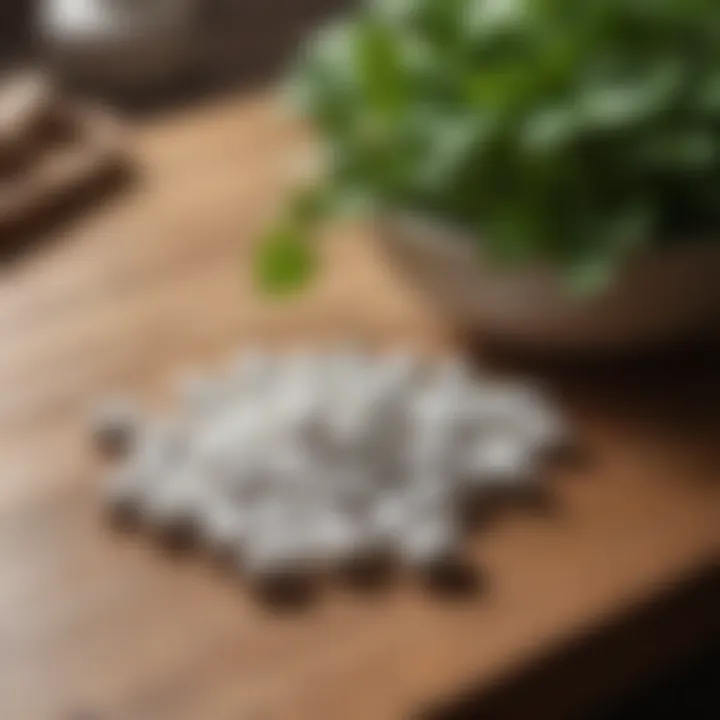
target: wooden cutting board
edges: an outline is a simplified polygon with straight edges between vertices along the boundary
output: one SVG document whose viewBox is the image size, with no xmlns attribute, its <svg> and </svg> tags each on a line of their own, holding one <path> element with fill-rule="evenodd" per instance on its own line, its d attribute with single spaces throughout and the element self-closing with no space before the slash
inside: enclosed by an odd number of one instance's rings
<svg viewBox="0 0 720 720">
<path fill-rule="evenodd" d="M 457 593 L 428 592 L 407 576 L 374 594 L 329 582 L 310 605 L 280 614 L 256 603 L 229 574 L 201 556 L 170 557 L 149 540 L 113 531 L 102 514 L 98 494 L 100 468 L 85 439 L 85 416 L 96 396 L 123 389 L 153 403 L 165 403 L 174 374 L 197 362 L 222 363 L 243 341 L 285 346 L 358 336 L 380 346 L 408 343 L 431 353 L 456 348 L 458 341 L 427 301 L 405 285 L 361 232 L 342 228 L 323 249 L 325 272 L 312 291 L 289 304 L 273 302 L 255 292 L 250 274 L 251 242 L 280 200 L 286 158 L 297 144 L 297 133 L 282 124 L 265 98 L 235 99 L 143 125 L 131 132 L 143 178 L 134 188 L 52 235 L 51 240 L 0 269 L 0 715 L 13 720 L 185 720 L 401 718 L 442 706 L 468 692 L 495 709 L 490 717 L 562 718 L 668 661 L 688 654 L 718 631 L 716 583 L 720 537 L 720 468 L 717 382 L 698 365 L 649 378 L 564 381 L 551 377 L 588 451 L 584 462 L 547 473 L 552 500 L 544 509 L 516 507 L 499 511 L 471 543 L 476 581 Z"/>
</svg>

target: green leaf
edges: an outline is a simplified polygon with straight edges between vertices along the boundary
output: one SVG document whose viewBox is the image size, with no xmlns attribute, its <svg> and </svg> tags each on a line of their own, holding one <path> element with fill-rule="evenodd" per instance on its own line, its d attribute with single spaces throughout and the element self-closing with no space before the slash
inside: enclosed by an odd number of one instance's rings
<svg viewBox="0 0 720 720">
<path fill-rule="evenodd" d="M 316 226 L 331 212 L 334 199 L 334 194 L 332 189 L 323 184 L 318 185 L 312 185 L 296 191 L 293 198 L 288 202 L 288 216 L 292 220 L 288 221 L 297 229 L 299 234 L 303 232 L 307 234 Z"/>
<path fill-rule="evenodd" d="M 489 36 L 497 33 L 504 32 L 517 28 L 527 18 L 529 10 L 528 3 L 523 0 L 481 0 L 468 3 L 468 7 L 466 20 L 469 30 L 476 36 Z"/>
<path fill-rule="evenodd" d="M 469 162 L 477 162 L 483 150 L 491 144 L 498 125 L 487 113 L 481 116 L 471 115 L 456 117 L 451 116 L 427 117 L 424 123 L 424 140 L 422 147 L 416 155 L 414 166 L 415 175 L 419 186 L 437 191 L 446 188 L 463 170 Z"/>
<path fill-rule="evenodd" d="M 557 107 L 543 108 L 529 116 L 520 131 L 520 141 L 524 149 L 531 154 L 547 155 L 564 148 L 576 137 L 582 126 L 577 112 L 574 107 Z"/>
<path fill-rule="evenodd" d="M 637 244 L 666 237 L 720 236 L 720 5 L 716 0 L 370 0 L 303 51 L 297 90 L 330 160 L 326 189 L 297 196 L 263 247 L 261 271 L 271 287 L 296 287 L 314 270 L 310 243 L 321 219 L 348 206 L 367 215 L 381 209 L 419 212 L 478 236 L 496 262 L 519 265 L 543 262 L 566 274 L 580 290 L 600 289 Z"/>
<path fill-rule="evenodd" d="M 607 289 L 611 284 L 615 276 L 616 267 L 615 262 L 611 257 L 606 257 L 589 260 L 570 268 L 565 271 L 564 275 L 567 287 L 572 294 L 581 297 L 589 297 L 594 296 Z"/>
<path fill-rule="evenodd" d="M 720 150 L 720 138 L 717 133 L 706 131 L 695 131 L 690 130 L 683 132 L 678 132 L 650 140 L 639 147 L 639 156 L 650 165 L 669 172 L 698 171 L 703 172 L 717 165 L 717 161 Z"/>
<path fill-rule="evenodd" d="M 700 108 L 705 111 L 711 113 L 717 117 L 720 117 L 720 68 L 717 73 L 710 76 L 705 82 L 701 84 L 700 93 Z M 717 41 L 720 42 L 720 37 Z"/>
<path fill-rule="evenodd" d="M 291 293 L 302 288 L 310 281 L 316 270 L 316 257 L 309 244 L 309 240 L 298 228 L 285 225 L 279 225 L 270 230 L 261 243 L 256 258 L 256 276 L 262 288 L 267 292 L 274 295 Z"/>
<path fill-rule="evenodd" d="M 360 108 L 361 112 L 379 111 L 384 117 L 396 114 L 402 107 L 405 97 L 404 73 L 397 43 L 389 27 L 382 23 L 369 18 L 358 24 L 355 39 L 356 62 L 366 98 L 369 102 L 365 108 Z"/>
<path fill-rule="evenodd" d="M 653 69 L 648 75 L 628 80 L 588 86 L 580 100 L 580 107 L 588 124 L 592 127 L 604 130 L 618 129 L 656 117 L 671 106 L 676 92 L 680 89 L 682 82 L 682 71 L 676 64 L 665 64 Z"/>
<path fill-rule="evenodd" d="M 600 293 L 610 285 L 620 264 L 633 252 L 648 241 L 653 221 L 652 214 L 646 203 L 638 201 L 628 204 L 614 213 L 610 213 L 607 220 L 597 219 L 589 229 L 590 240 L 584 253 L 572 260 L 566 276 L 569 286 L 574 293 L 587 296 Z"/>
<path fill-rule="evenodd" d="M 426 0 L 371 0 L 370 7 L 373 15 L 388 23 L 400 28 L 407 27 L 417 16 L 425 1 Z"/>
</svg>

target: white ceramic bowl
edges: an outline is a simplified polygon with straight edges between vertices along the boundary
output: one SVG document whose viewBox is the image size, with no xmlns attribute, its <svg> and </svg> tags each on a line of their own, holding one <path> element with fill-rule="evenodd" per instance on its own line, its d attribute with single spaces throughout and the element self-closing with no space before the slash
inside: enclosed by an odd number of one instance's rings
<svg viewBox="0 0 720 720">
<path fill-rule="evenodd" d="M 517 346 L 541 349 L 594 350 L 629 350 L 651 344 L 664 343 L 689 336 L 720 337 L 720 242 L 689 242 L 644 253 L 632 259 L 606 291 L 590 297 L 574 296 L 550 271 L 536 266 L 519 271 L 500 271 L 485 260 L 479 242 L 412 217 L 402 216 L 384 220 L 379 227 L 379 237 L 391 255 L 412 278 L 431 294 L 461 328 Z"/>
</svg>

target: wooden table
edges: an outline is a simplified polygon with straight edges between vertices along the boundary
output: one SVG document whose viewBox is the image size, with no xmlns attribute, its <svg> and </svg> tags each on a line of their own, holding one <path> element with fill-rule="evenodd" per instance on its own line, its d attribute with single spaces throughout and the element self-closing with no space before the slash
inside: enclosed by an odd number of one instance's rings
<svg viewBox="0 0 720 720">
<path fill-rule="evenodd" d="M 293 718 L 398 718 L 455 697 L 464 689 L 526 717 L 562 717 L 671 655 L 692 650 L 717 627 L 717 614 L 704 612 L 720 546 L 720 461 L 716 415 L 688 425 L 679 407 L 668 415 L 639 399 L 619 406 L 606 391 L 563 394 L 594 460 L 581 468 L 551 472 L 552 512 L 540 513 L 521 507 L 504 511 L 472 544 L 481 581 L 475 591 L 457 598 L 425 592 L 407 577 L 380 593 L 361 593 L 331 582 L 308 608 L 279 615 L 256 603 L 226 572 L 199 555 L 171 559 L 146 538 L 118 534 L 105 521 L 97 495 L 100 467 L 87 445 L 84 421 L 92 401 L 107 391 L 124 390 L 163 404 L 177 372 L 198 362 L 221 363 L 237 345 L 250 340 L 285 345 L 357 336 L 382 345 L 408 343 L 433 352 L 455 346 L 455 338 L 427 301 L 405 285 L 358 233 L 346 231 L 323 248 L 327 271 L 310 293 L 289 304 L 272 303 L 254 292 L 249 268 L 252 238 L 276 206 L 284 180 L 283 164 L 296 140 L 263 100 L 228 101 L 139 127 L 133 134 L 141 173 L 132 187 L 11 254 L 0 268 L 0 717 L 10 720 L 221 720 Z M 696 598 L 685 590 L 703 586 Z"/>
</svg>

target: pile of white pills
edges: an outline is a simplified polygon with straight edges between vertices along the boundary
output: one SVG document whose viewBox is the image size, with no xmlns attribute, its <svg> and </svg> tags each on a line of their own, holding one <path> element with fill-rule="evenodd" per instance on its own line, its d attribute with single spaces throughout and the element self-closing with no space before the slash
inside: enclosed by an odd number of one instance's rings
<svg viewBox="0 0 720 720">
<path fill-rule="evenodd" d="M 124 451 L 107 484 L 107 497 L 112 506 L 132 510 L 152 528 L 192 526 L 207 545 L 228 555 L 252 577 L 262 578 L 328 569 L 371 556 L 384 556 L 418 568 L 440 564 L 456 555 L 463 537 L 462 510 L 468 499 L 489 488 L 530 486 L 537 478 L 537 464 L 545 450 L 564 439 L 563 423 L 545 397 L 530 385 L 502 383 L 477 375 L 460 357 L 431 361 L 409 352 L 374 356 L 341 347 L 331 352 L 278 355 L 245 349 L 222 373 L 184 377 L 178 386 L 179 410 L 170 418 L 148 419 L 123 402 L 100 407 L 94 423 L 95 438 L 106 446 L 122 447 Z"/>
</svg>

